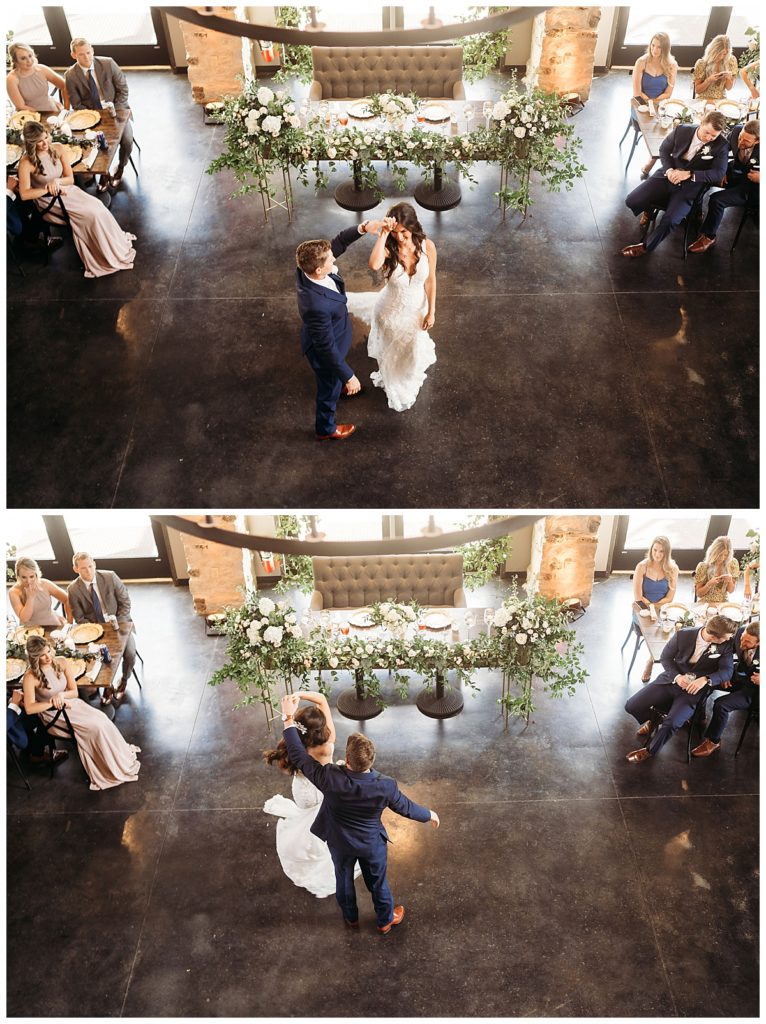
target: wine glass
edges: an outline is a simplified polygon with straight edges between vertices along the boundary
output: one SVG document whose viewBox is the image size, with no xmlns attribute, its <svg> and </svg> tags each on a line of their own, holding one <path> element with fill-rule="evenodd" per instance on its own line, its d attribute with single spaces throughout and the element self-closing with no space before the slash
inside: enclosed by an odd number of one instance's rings
<svg viewBox="0 0 766 1024">
<path fill-rule="evenodd" d="M 475 624 L 475 616 L 473 612 L 467 611 L 464 617 L 464 621 L 466 629 L 469 633 Z"/>
<path fill-rule="evenodd" d="M 494 610 L 491 608 L 486 608 L 483 615 L 484 621 L 487 627 L 487 636 L 491 635 L 491 630 L 492 624 L 494 620 Z"/>
<path fill-rule="evenodd" d="M 320 624 L 324 633 L 328 635 L 331 633 L 331 620 L 329 612 L 323 610 L 320 614 Z"/>
<path fill-rule="evenodd" d="M 465 118 L 467 124 L 471 121 L 474 115 L 473 104 L 469 102 L 466 102 L 463 109 L 463 114 Z"/>
<path fill-rule="evenodd" d="M 348 123 L 348 113 L 345 106 L 339 109 L 338 116 L 338 120 L 341 126 L 345 127 Z"/>
<path fill-rule="evenodd" d="M 423 101 L 418 101 L 416 105 L 416 122 L 421 123 L 425 121 L 425 110 Z"/>
<path fill-rule="evenodd" d="M 329 124 L 329 105 L 328 101 L 322 100 L 319 105 L 319 111 L 321 120 L 326 124 Z"/>
<path fill-rule="evenodd" d="M 340 632 L 343 636 L 348 636 L 350 629 L 350 625 L 348 621 L 342 621 L 339 626 Z"/>
<path fill-rule="evenodd" d="M 490 118 L 494 105 L 491 100 L 485 100 L 482 107 L 482 112 L 485 119 L 486 124 L 486 128 L 489 129 L 490 122 Z"/>
</svg>

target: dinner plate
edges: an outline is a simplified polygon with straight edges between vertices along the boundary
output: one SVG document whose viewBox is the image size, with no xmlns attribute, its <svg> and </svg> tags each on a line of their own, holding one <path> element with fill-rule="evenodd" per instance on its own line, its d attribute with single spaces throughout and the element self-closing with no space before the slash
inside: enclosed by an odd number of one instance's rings
<svg viewBox="0 0 766 1024">
<path fill-rule="evenodd" d="M 683 101 L 670 99 L 665 102 L 665 113 L 674 116 L 683 112 L 688 107 Z"/>
<path fill-rule="evenodd" d="M 82 158 L 82 149 L 79 145 L 65 144 L 61 144 L 68 157 L 71 166 L 73 166 L 79 162 Z"/>
<path fill-rule="evenodd" d="M 449 111 L 443 104 L 431 104 L 423 106 L 422 113 L 425 120 L 431 122 L 441 122 L 449 119 Z"/>
<path fill-rule="evenodd" d="M 83 130 L 91 128 L 101 121 L 101 114 L 95 110 L 76 110 L 69 114 L 66 121 L 73 130 Z"/>
<path fill-rule="evenodd" d="M 28 664 L 23 659 L 6 657 L 6 681 L 11 682 L 20 678 L 25 672 Z"/>
<path fill-rule="evenodd" d="M 102 625 L 98 623 L 82 623 L 77 625 L 71 630 L 70 637 L 76 644 L 83 644 L 92 642 L 102 637 L 104 631 Z"/>
<path fill-rule="evenodd" d="M 85 659 L 77 658 L 67 659 L 74 677 L 76 680 L 85 674 L 87 667 L 87 663 Z"/>
<path fill-rule="evenodd" d="M 439 631 L 449 628 L 451 624 L 451 620 L 445 615 L 439 612 L 432 612 L 425 616 L 423 622 L 426 628 L 430 630 Z"/>
<path fill-rule="evenodd" d="M 374 621 L 371 619 L 369 611 L 365 609 L 362 609 L 353 613 L 348 620 L 350 624 L 358 628 L 369 628 L 375 625 Z"/>
<path fill-rule="evenodd" d="M 374 117 L 374 113 L 370 109 L 367 100 L 359 100 L 350 104 L 347 109 L 349 116 L 358 119 L 368 119 Z"/>
<path fill-rule="evenodd" d="M 718 607 L 718 614 L 722 615 L 735 621 L 741 621 L 744 615 L 741 605 L 731 602 L 720 603 Z"/>
<path fill-rule="evenodd" d="M 680 603 L 669 603 L 663 606 L 667 617 L 673 621 L 676 621 L 684 616 L 688 610 L 684 604 Z"/>
<path fill-rule="evenodd" d="M 40 112 L 32 111 L 22 110 L 14 112 L 9 119 L 9 127 L 19 130 L 23 128 L 24 124 L 31 121 L 40 122 L 41 116 Z"/>
<path fill-rule="evenodd" d="M 649 112 L 649 107 L 645 104 L 641 104 L 637 106 L 637 110 L 640 112 L 647 113 Z"/>
<path fill-rule="evenodd" d="M 639 615 L 642 617 L 648 618 L 651 616 L 651 612 L 647 608 L 643 608 L 639 610 Z"/>
<path fill-rule="evenodd" d="M 28 627 L 20 626 L 15 630 L 14 637 L 15 641 L 19 643 L 25 643 L 29 636 L 44 636 L 44 628 L 41 626 L 32 626 Z"/>
<path fill-rule="evenodd" d="M 739 119 L 741 115 L 739 104 L 736 103 L 730 100 L 721 100 L 717 105 L 717 109 L 729 119 Z"/>
<path fill-rule="evenodd" d="M 7 144 L 6 149 L 6 165 L 10 166 L 16 163 L 20 158 L 22 154 L 22 148 L 20 145 L 12 144 Z"/>
</svg>

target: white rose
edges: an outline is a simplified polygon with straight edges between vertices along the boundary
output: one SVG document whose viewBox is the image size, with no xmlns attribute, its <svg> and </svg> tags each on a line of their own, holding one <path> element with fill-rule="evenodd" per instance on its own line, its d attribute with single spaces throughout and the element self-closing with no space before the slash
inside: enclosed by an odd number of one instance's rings
<svg viewBox="0 0 766 1024">
<path fill-rule="evenodd" d="M 310 668 L 311 666 L 311 658 L 310 656 L 303 658 L 303 663 L 306 668 Z"/>
<path fill-rule="evenodd" d="M 263 118 L 262 126 L 263 130 L 271 133 L 272 135 L 277 136 L 282 126 L 282 119 L 280 116 L 272 115 Z"/>
<path fill-rule="evenodd" d="M 527 635 L 524 633 L 516 633 L 515 639 L 518 644 L 523 646 L 527 641 Z"/>
<path fill-rule="evenodd" d="M 265 107 L 260 107 L 259 110 L 259 114 L 264 115 L 268 113 L 268 109 Z"/>
<path fill-rule="evenodd" d="M 407 142 L 407 148 L 411 150 L 415 148 L 417 143 L 413 140 L 411 140 Z"/>
<path fill-rule="evenodd" d="M 285 91 L 283 90 L 278 90 L 276 93 L 276 97 L 279 99 L 283 99 L 285 95 Z"/>
<path fill-rule="evenodd" d="M 265 642 L 273 644 L 276 647 L 280 646 L 283 638 L 283 628 L 279 626 L 269 626 L 264 632 L 263 638 Z"/>
<path fill-rule="evenodd" d="M 261 105 L 265 105 L 271 102 L 274 98 L 274 93 L 268 87 L 262 86 L 257 91 L 256 96 L 258 101 Z"/>
<path fill-rule="evenodd" d="M 247 636 L 251 643 L 256 643 L 260 642 L 261 637 L 259 632 L 260 628 L 260 622 L 255 623 L 251 624 L 247 631 Z"/>
<path fill-rule="evenodd" d="M 327 155 L 329 159 L 335 159 L 336 155 L 337 155 L 337 151 L 335 147 L 328 147 L 327 151 Z"/>
<path fill-rule="evenodd" d="M 405 109 L 411 112 L 415 109 L 413 101 L 408 97 L 404 97 L 404 103 Z"/>
<path fill-rule="evenodd" d="M 300 118 L 296 115 L 292 115 L 287 118 L 289 123 L 292 127 L 296 127 L 296 128 L 300 126 Z"/>
<path fill-rule="evenodd" d="M 410 607 L 405 609 L 405 617 L 410 621 L 414 621 L 416 617 L 414 610 Z"/>
<path fill-rule="evenodd" d="M 289 627 L 289 631 L 292 636 L 297 639 L 302 638 L 302 631 L 300 625 L 293 625 Z"/>
<path fill-rule="evenodd" d="M 508 622 L 510 618 L 510 615 L 507 609 L 501 607 L 494 612 L 493 624 L 499 627 L 505 626 Z"/>
<path fill-rule="evenodd" d="M 492 118 L 499 121 L 503 120 L 510 112 L 508 105 L 503 99 L 494 104 L 492 112 Z"/>
<path fill-rule="evenodd" d="M 297 620 L 296 614 L 293 612 L 289 612 L 285 617 L 285 624 L 294 624 Z M 283 607 L 283 603 L 281 603 L 279 607 Z"/>
<path fill-rule="evenodd" d="M 277 609 L 275 603 L 269 598 L 264 597 L 259 600 L 258 606 L 258 610 L 262 616 L 268 616 Z"/>
<path fill-rule="evenodd" d="M 339 663 L 339 659 L 334 656 L 329 658 L 329 664 L 331 668 L 337 668 L 337 667 Z"/>
<path fill-rule="evenodd" d="M 514 135 L 518 138 L 523 138 L 526 134 L 526 128 L 520 125 L 514 128 Z"/>
<path fill-rule="evenodd" d="M 358 668 L 360 664 L 359 660 L 356 658 L 352 658 L 351 661 L 351 666 L 355 668 Z"/>
<path fill-rule="evenodd" d="M 358 157 L 358 153 L 356 149 L 352 147 L 349 151 L 349 156 L 351 159 L 355 159 Z"/>
<path fill-rule="evenodd" d="M 365 651 L 368 655 L 373 653 L 373 648 L 372 646 L 368 644 L 369 645 L 365 645 Z"/>
</svg>

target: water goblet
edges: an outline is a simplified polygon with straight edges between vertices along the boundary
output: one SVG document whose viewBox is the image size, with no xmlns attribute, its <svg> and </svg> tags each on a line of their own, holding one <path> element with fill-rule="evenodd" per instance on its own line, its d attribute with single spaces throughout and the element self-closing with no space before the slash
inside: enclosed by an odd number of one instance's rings
<svg viewBox="0 0 766 1024">
<path fill-rule="evenodd" d="M 491 635 L 491 630 L 492 624 L 494 620 L 494 610 L 491 608 L 486 608 L 484 611 L 484 621 L 487 627 L 487 636 Z"/>
<path fill-rule="evenodd" d="M 325 124 L 328 125 L 330 121 L 329 104 L 328 102 L 324 100 L 320 102 L 319 109 L 320 117 Z"/>
<path fill-rule="evenodd" d="M 490 125 L 490 118 L 494 105 L 491 101 L 487 100 L 488 101 L 484 101 L 482 108 L 482 112 L 485 119 L 487 131 Z"/>
<path fill-rule="evenodd" d="M 467 123 L 471 121 L 474 115 L 473 104 L 469 102 L 466 102 L 463 109 L 463 114 Z"/>
<path fill-rule="evenodd" d="M 465 613 L 464 620 L 465 626 L 468 632 L 474 627 L 475 623 L 475 616 L 473 612 L 469 611 Z"/>
<path fill-rule="evenodd" d="M 323 610 L 320 614 L 320 624 L 324 633 L 330 636 L 331 630 L 331 620 L 329 612 Z"/>
</svg>

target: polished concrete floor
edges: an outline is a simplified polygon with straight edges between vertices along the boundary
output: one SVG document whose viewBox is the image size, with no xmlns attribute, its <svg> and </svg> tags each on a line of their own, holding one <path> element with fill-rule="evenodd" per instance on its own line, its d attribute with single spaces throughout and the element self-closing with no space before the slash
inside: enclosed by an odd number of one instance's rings
<svg viewBox="0 0 766 1024">
<path fill-rule="evenodd" d="M 439 249 L 436 343 L 438 358 L 412 411 L 391 412 L 376 388 L 347 404 L 359 431 L 348 443 L 317 446 L 313 439 L 313 376 L 300 354 L 293 280 L 295 246 L 304 238 L 329 236 L 357 221 L 331 198 L 297 187 L 294 221 L 278 210 L 265 225 L 258 196 L 229 200 L 233 179 L 204 173 L 221 146 L 223 128 L 204 126 L 185 78 L 155 71 L 130 73 L 131 102 L 135 110 L 140 179 L 129 168 L 112 208 L 119 222 L 138 236 L 135 270 L 95 281 L 82 279 L 72 247 L 57 250 L 47 268 L 27 257 L 24 278 L 8 276 L 9 504 L 14 507 L 138 507 L 337 506 L 339 489 L 357 507 L 502 507 L 754 507 L 757 503 L 758 231 L 749 224 L 734 255 L 728 254 L 736 223 L 727 216 L 716 249 L 683 262 L 681 237 L 671 237 L 650 259 L 626 261 L 618 250 L 638 237 L 636 223 L 623 201 L 638 182 L 643 145 L 625 174 L 617 143 L 626 123 L 629 76 L 618 71 L 596 80 L 587 107 L 574 118 L 588 171 L 569 193 L 548 195 L 538 187 L 529 217 L 501 223 L 492 194 L 498 187 L 498 168 L 478 165 L 476 189 L 464 188 L 461 206 L 443 215 L 422 212 L 422 224 Z M 368 290 L 374 285 L 366 264 L 370 240 L 361 240 L 339 261 L 349 290 Z M 364 380 L 376 365 L 365 355 L 363 325 L 357 322 L 351 363 Z M 506 84 L 498 79 L 471 88 L 477 98 Z M 383 173 L 389 196 L 375 216 L 399 199 Z M 688 75 L 680 77 L 679 94 L 688 94 Z"/>
<path fill-rule="evenodd" d="M 378 765 L 418 801 L 438 809 L 443 826 L 437 831 L 389 814 L 391 884 L 408 913 L 402 925 L 385 939 L 376 933 L 369 899 L 359 881 L 361 929 L 353 935 L 343 928 L 334 898 L 317 899 L 285 879 L 275 853 L 275 821 L 260 810 L 268 795 L 289 792 L 289 780 L 260 762 L 260 751 L 270 742 L 260 708 L 233 710 L 239 695 L 231 683 L 213 690 L 206 681 L 223 660 L 225 642 L 205 635 L 186 590 L 159 584 L 131 586 L 139 646 L 147 665 L 143 692 L 133 683 L 117 722 L 126 738 L 142 747 L 140 781 L 101 793 L 90 793 L 77 760 L 71 756 L 53 778 L 35 771 L 28 794 L 11 772 L 7 780 L 8 904 L 8 1013 L 12 1016 L 259 1016 L 336 1017 L 679 1016 L 746 1017 L 758 1014 L 758 729 L 753 727 L 736 762 L 732 756 L 743 718 L 735 714 L 720 751 L 709 760 L 685 764 L 685 736 L 679 735 L 647 765 L 628 765 L 623 755 L 639 743 L 623 702 L 640 685 L 636 669 L 627 684 L 619 649 L 629 622 L 630 584 L 625 576 L 597 583 L 590 609 L 575 628 L 586 649 L 589 679 L 575 697 L 553 702 L 542 694 L 529 728 L 514 724 L 504 733 L 496 702 L 501 687 L 497 672 L 478 673 L 480 691 L 457 718 L 441 723 L 421 716 L 411 700 L 397 701 L 364 728 L 378 748 Z M 338 717 L 339 749 L 355 724 Z M 490 598 L 475 592 L 470 601 L 478 607 Z"/>
</svg>

